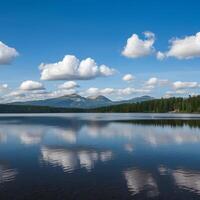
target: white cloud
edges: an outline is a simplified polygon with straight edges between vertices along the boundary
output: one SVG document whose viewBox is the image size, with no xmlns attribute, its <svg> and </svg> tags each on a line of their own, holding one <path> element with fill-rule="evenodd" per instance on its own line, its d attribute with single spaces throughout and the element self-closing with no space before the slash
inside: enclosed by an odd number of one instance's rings
<svg viewBox="0 0 200 200">
<path fill-rule="evenodd" d="M 2 101 L 2 103 L 6 103 L 20 100 L 21 99 L 25 98 L 26 94 L 25 96 L 25 91 L 21 90 L 14 90 L 9 93 L 3 96 Z"/>
<path fill-rule="evenodd" d="M 187 36 L 181 39 L 177 38 L 173 39 L 170 40 L 170 50 L 164 53 L 160 52 L 157 53 L 157 57 L 158 59 L 162 59 L 165 57 L 174 57 L 180 59 L 189 59 L 197 57 L 200 57 L 200 32 L 199 32 L 195 35 Z"/>
<path fill-rule="evenodd" d="M 66 95 L 70 95 L 75 93 L 77 92 L 73 89 L 64 90 L 62 89 L 48 92 L 44 90 L 24 90 L 18 89 L 20 90 L 14 90 L 7 94 L 2 96 L 0 99 L 0 102 L 3 103 L 18 102 L 28 101 L 37 100 L 42 100 L 47 99 L 60 97 Z"/>
<path fill-rule="evenodd" d="M 154 77 L 150 78 L 146 83 L 148 85 L 154 85 L 158 83 L 158 78 Z"/>
<path fill-rule="evenodd" d="M 0 86 L 0 93 L 4 93 L 8 91 L 9 89 L 7 84 L 3 84 L 1 85 Z"/>
<path fill-rule="evenodd" d="M 190 92 L 182 89 L 178 90 L 172 91 L 167 91 L 163 97 L 165 98 L 169 98 L 177 96 L 187 96 L 191 94 Z"/>
<path fill-rule="evenodd" d="M 91 96 L 102 95 L 109 95 L 113 93 L 114 91 L 115 93 L 115 89 L 111 88 L 105 88 L 103 89 L 92 87 L 83 92 L 83 94 Z"/>
<path fill-rule="evenodd" d="M 80 61 L 74 56 L 72 55 L 66 55 L 63 59 L 63 60 L 56 63 L 44 64 L 43 62 L 40 66 L 41 74 L 41 79 L 44 80 L 86 80 L 93 79 L 100 76 L 109 76 L 114 74 L 115 70 L 104 65 L 97 66 L 96 62 L 91 58 L 88 58 L 84 60 Z"/>
<path fill-rule="evenodd" d="M 97 88 L 91 87 L 93 88 L 90 88 L 83 92 L 81 92 L 81 95 L 88 96 L 94 96 L 99 95 L 112 96 L 116 98 L 116 97 L 121 98 L 123 97 L 132 95 L 137 94 L 146 94 L 150 92 L 150 90 L 146 89 L 138 89 L 130 87 L 124 88 L 102 88 L 104 89 Z"/>
<path fill-rule="evenodd" d="M 59 89 L 63 89 L 65 90 L 72 89 L 80 86 L 75 82 L 73 81 L 68 81 L 58 86 Z"/>
<path fill-rule="evenodd" d="M 156 77 L 152 77 L 147 81 L 145 83 L 145 88 L 153 89 L 154 88 L 157 86 L 164 86 L 169 84 L 169 81 L 166 79 L 160 79 Z"/>
<path fill-rule="evenodd" d="M 173 83 L 173 88 L 176 90 L 182 89 L 193 88 L 198 88 L 199 86 L 200 85 L 196 82 L 185 82 L 177 81 Z"/>
<path fill-rule="evenodd" d="M 32 90 L 40 90 L 44 89 L 44 87 L 42 83 L 30 80 L 29 80 L 22 82 L 20 86 L 20 89 L 23 90 L 27 91 Z"/>
<path fill-rule="evenodd" d="M 140 37 L 136 34 L 134 34 L 129 38 L 128 38 L 126 46 L 125 45 L 123 52 L 122 50 L 122 55 L 123 55 L 130 58 L 136 58 L 146 56 L 154 52 L 154 48 L 153 45 L 155 41 L 155 37 L 154 33 L 150 32 L 144 32 L 144 35 L 146 39 L 143 40 L 139 38 Z"/>
<path fill-rule="evenodd" d="M 13 59 L 19 55 L 19 53 L 15 50 L 17 49 L 8 46 L 2 42 L 0 40 L 0 65 L 6 64 L 10 64 L 13 60 Z"/>
<path fill-rule="evenodd" d="M 133 79 L 134 81 L 134 76 L 131 74 L 127 74 L 123 76 L 122 80 L 128 82 L 132 81 Z"/>
<path fill-rule="evenodd" d="M 158 51 L 156 55 L 156 56 L 158 60 L 162 60 L 166 57 L 165 53 Z"/>
</svg>

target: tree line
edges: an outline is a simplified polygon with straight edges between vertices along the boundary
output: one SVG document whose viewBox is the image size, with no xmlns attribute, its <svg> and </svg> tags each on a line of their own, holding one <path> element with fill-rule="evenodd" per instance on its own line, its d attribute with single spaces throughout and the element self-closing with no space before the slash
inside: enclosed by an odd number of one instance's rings
<svg viewBox="0 0 200 200">
<path fill-rule="evenodd" d="M 138 112 L 151 113 L 149 112 L 156 113 L 176 112 L 189 113 L 200 113 L 200 94 L 199 96 L 195 96 L 186 98 L 177 97 L 156 99 L 152 100 L 135 103 L 130 104 L 126 104 L 116 105 L 105 107 L 94 109 L 93 110 L 93 111 L 100 112 L 128 112 L 126 113 L 133 112 Z"/>
</svg>

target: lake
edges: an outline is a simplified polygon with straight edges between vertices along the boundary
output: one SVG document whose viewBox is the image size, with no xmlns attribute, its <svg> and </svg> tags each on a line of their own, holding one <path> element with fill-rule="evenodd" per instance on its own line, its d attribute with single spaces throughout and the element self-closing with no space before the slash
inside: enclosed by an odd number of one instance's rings
<svg viewBox="0 0 200 200">
<path fill-rule="evenodd" d="M 114 199 L 118 200 L 141 199 L 200 199 L 200 115 L 180 114 L 85 114 L 26 114 L 0 115 L 0 199 L 4 200 L 44 200 L 49 199 L 58 200 L 107 200 Z"/>
</svg>

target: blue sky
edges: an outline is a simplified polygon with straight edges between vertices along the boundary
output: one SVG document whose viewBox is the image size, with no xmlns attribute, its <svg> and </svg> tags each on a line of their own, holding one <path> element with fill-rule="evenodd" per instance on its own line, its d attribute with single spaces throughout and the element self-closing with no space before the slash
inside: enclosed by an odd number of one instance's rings
<svg viewBox="0 0 200 200">
<path fill-rule="evenodd" d="M 139 0 L 107 1 L 103 0 L 99 1 L 93 0 L 28 0 L 0 0 L 1 9 L 0 14 L 0 41 L 8 47 L 12 47 L 20 54 L 11 58 L 7 63 L 1 63 L 1 55 L 0 58 L 0 80 L 2 95 L 11 98 L 21 98 L 28 95 L 35 95 L 39 92 L 41 98 L 41 89 L 45 93 L 53 93 L 59 95 L 74 91 L 86 96 L 98 93 L 104 94 L 113 99 L 120 98 L 129 98 L 148 94 L 157 97 L 173 95 L 179 95 L 198 94 L 199 90 L 199 82 L 200 72 L 199 67 L 200 45 L 198 40 L 196 45 L 190 41 L 186 41 L 188 37 L 195 37 L 200 30 L 199 24 L 200 14 L 199 10 L 200 2 L 196 0 L 185 1 L 173 0 L 163 1 L 159 0 L 149 1 Z M 81 61 L 87 58 L 94 59 L 98 66 L 103 65 L 115 69 L 115 73 L 111 75 L 97 73 L 93 76 L 71 78 L 67 78 L 66 73 L 61 76 L 63 80 L 58 80 L 55 77 L 50 80 L 41 80 L 41 70 L 37 69 L 41 63 L 49 64 L 56 63 L 63 60 L 66 55 L 73 55 Z M 147 31 L 152 32 L 154 41 L 147 55 L 141 55 L 133 58 L 122 54 L 128 40 L 133 34 L 137 34 L 138 38 L 143 41 L 145 40 L 143 33 Z M 173 40 L 181 43 L 190 52 L 178 52 L 169 53 L 173 45 L 168 41 Z M 58 86 L 68 81 L 75 81 L 79 86 L 70 87 L 70 82 L 66 88 Z M 122 79 L 125 74 L 131 74 L 134 78 L 131 80 L 123 81 Z M 165 58 L 161 60 L 157 60 L 156 55 L 158 51 L 162 52 Z M 26 83 L 28 86 L 23 89 L 19 87 L 23 82 L 28 80 L 35 81 Z M 105 92 L 105 88 L 115 89 L 109 92 Z M 90 88 L 97 88 L 94 90 L 86 91 Z M 42 86 L 37 84 L 34 82 L 40 82 Z M 179 83 L 174 85 L 174 81 Z M 131 55 L 135 54 L 132 50 Z M 180 54 L 183 55 L 180 60 Z M 133 40 L 132 45 L 135 45 Z M 125 93 L 123 90 L 127 89 Z"/>
</svg>

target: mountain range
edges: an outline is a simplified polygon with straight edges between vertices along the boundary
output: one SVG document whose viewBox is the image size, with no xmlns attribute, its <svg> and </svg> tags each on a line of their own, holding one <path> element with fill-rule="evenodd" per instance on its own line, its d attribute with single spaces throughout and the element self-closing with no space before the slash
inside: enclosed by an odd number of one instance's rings
<svg viewBox="0 0 200 200">
<path fill-rule="evenodd" d="M 154 99 L 153 97 L 149 96 L 143 96 L 134 98 L 127 100 L 117 101 L 113 101 L 104 96 L 100 95 L 96 96 L 83 97 L 77 94 L 70 94 L 72 95 L 67 95 L 59 97 L 46 99 L 42 100 L 37 100 L 21 102 L 14 102 L 10 104 L 15 105 L 22 105 L 41 106 L 57 107 L 70 108 L 95 108 L 108 106 L 115 105 L 123 104 L 128 103 L 133 103 L 151 100 Z"/>
</svg>

